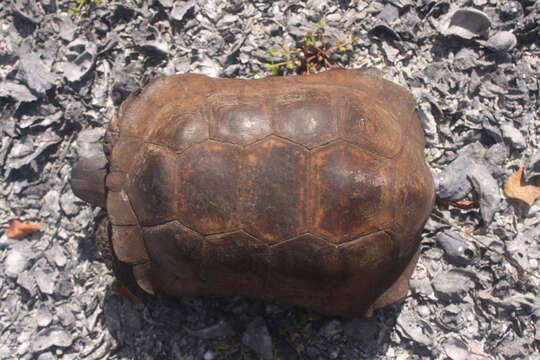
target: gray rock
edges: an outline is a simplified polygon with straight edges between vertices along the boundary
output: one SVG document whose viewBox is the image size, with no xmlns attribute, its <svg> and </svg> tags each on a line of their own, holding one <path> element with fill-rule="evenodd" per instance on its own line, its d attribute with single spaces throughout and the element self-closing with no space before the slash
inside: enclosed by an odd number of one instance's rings
<svg viewBox="0 0 540 360">
<path fill-rule="evenodd" d="M 14 14 L 25 20 L 26 20 L 34 24 L 39 24 L 42 19 L 42 14 L 39 7 L 37 5 L 35 0 L 12 0 L 11 3 Z"/>
<path fill-rule="evenodd" d="M 500 8 L 501 18 L 504 20 L 510 20 L 514 19 L 523 15 L 523 8 L 519 1 L 515 1 L 511 0 L 512 1 L 507 1 L 503 2 L 501 7 Z"/>
<path fill-rule="evenodd" d="M 52 315 L 48 306 L 44 304 L 41 304 L 38 309 L 35 316 L 36 321 L 39 327 L 47 327 L 51 324 L 52 320 Z"/>
<path fill-rule="evenodd" d="M 536 150 L 534 154 L 527 158 L 524 165 L 523 175 L 526 182 L 529 182 L 540 177 L 540 150 Z"/>
<path fill-rule="evenodd" d="M 65 15 L 58 15 L 53 17 L 52 21 L 53 27 L 59 34 L 62 39 L 66 41 L 72 41 L 76 30 L 76 26 L 75 25 L 69 16 Z"/>
<path fill-rule="evenodd" d="M 487 38 L 491 24 L 491 21 L 485 13 L 479 10 L 472 8 L 461 8 L 450 11 L 443 17 L 439 25 L 439 31 L 444 35 L 454 35 L 466 39 L 472 39 L 476 37 L 483 37 Z"/>
<path fill-rule="evenodd" d="M 471 355 L 469 351 L 466 343 L 460 339 L 454 337 L 450 337 L 444 341 L 443 346 L 444 351 L 448 357 L 452 360 L 466 360 L 471 358 Z"/>
<path fill-rule="evenodd" d="M 55 360 L 58 358 L 50 352 L 46 352 L 41 354 L 40 354 L 38 358 L 36 359 L 41 360 Z"/>
<path fill-rule="evenodd" d="M 459 272 L 454 270 L 455 271 L 440 272 L 435 275 L 432 281 L 432 284 L 436 297 L 443 301 L 462 301 L 467 292 L 476 287 L 472 279 L 463 272 Z"/>
<path fill-rule="evenodd" d="M 485 46 L 492 50 L 496 52 L 503 52 L 508 51 L 514 48 L 517 44 L 517 38 L 512 32 L 508 31 L 504 31 L 496 34 L 489 38 L 485 44 Z"/>
<path fill-rule="evenodd" d="M 23 85 L 10 81 L 2 81 L 0 84 L 0 97 L 11 97 L 17 101 L 24 102 L 31 102 L 37 100 L 37 97 L 33 95 L 27 87 Z"/>
<path fill-rule="evenodd" d="M 18 277 L 19 274 L 28 267 L 34 255 L 34 254 L 27 242 L 21 242 L 13 245 L 8 252 L 6 257 L 4 261 L 4 273 L 8 276 L 14 278 Z"/>
<path fill-rule="evenodd" d="M 272 339 L 269 334 L 265 321 L 262 317 L 257 317 L 249 324 L 242 337 L 242 343 L 252 349 L 261 359 L 266 360 L 273 360 L 272 345 Z"/>
<path fill-rule="evenodd" d="M 65 330 L 60 328 L 46 328 L 37 333 L 32 340 L 31 344 L 31 348 L 34 353 L 37 353 L 46 350 L 53 346 L 61 347 L 65 348 L 70 346 L 73 342 L 72 335 Z"/>
<path fill-rule="evenodd" d="M 455 265 L 464 266 L 470 263 L 474 257 L 475 253 L 475 249 L 472 244 L 464 240 L 460 234 L 454 231 L 449 230 L 439 233 L 437 236 L 437 240 L 438 244 L 442 247 L 449 262 Z"/>
<path fill-rule="evenodd" d="M 73 216 L 79 213 L 80 207 L 76 204 L 81 202 L 80 201 L 72 192 L 65 192 L 65 193 L 61 195 L 60 201 L 60 205 L 64 213 L 69 216 Z"/>
<path fill-rule="evenodd" d="M 467 48 L 463 48 L 455 55 L 453 63 L 456 68 L 463 71 L 476 67 L 479 56 L 474 50 Z"/>
<path fill-rule="evenodd" d="M 498 143 L 491 146 L 485 153 L 484 158 L 486 160 L 486 164 L 490 169 L 491 175 L 497 179 L 505 175 L 504 164 L 508 158 L 509 152 L 505 144 L 503 143 Z"/>
<path fill-rule="evenodd" d="M 495 212 L 498 208 L 501 198 L 498 183 L 491 175 L 488 168 L 483 165 L 478 165 L 471 168 L 467 176 L 471 182 L 478 196 L 481 216 L 485 224 L 489 224 L 491 221 Z"/>
<path fill-rule="evenodd" d="M 63 67 L 64 71 L 64 75 L 68 81 L 73 82 L 80 81 L 90 72 L 94 65 L 97 53 L 97 49 L 96 45 L 90 42 L 86 44 L 85 49 L 81 54 L 71 61 L 66 62 Z"/>
<path fill-rule="evenodd" d="M 420 344 L 426 346 L 430 346 L 433 342 L 434 329 L 425 321 L 421 319 L 417 316 L 410 313 L 406 313 L 402 312 L 397 319 L 397 328 L 402 337 L 412 340 Z"/>
<path fill-rule="evenodd" d="M 476 162 L 482 158 L 485 152 L 485 150 L 481 144 L 476 142 L 464 147 L 459 153 L 457 158 L 439 174 L 434 178 L 437 189 L 437 196 L 442 200 L 446 200 L 457 201 L 463 199 L 466 195 L 472 191 L 472 185 L 467 178 L 467 175 L 473 167 L 477 166 Z"/>
<path fill-rule="evenodd" d="M 159 4 L 164 7 L 168 8 L 172 7 L 174 2 L 176 1 L 172 0 L 158 0 Z"/>
<path fill-rule="evenodd" d="M 382 11 L 378 14 L 377 19 L 386 22 L 387 24 L 391 24 L 394 20 L 398 18 L 399 14 L 399 9 L 395 6 L 390 3 L 386 4 Z"/>
<path fill-rule="evenodd" d="M 195 2 L 194 0 L 190 0 L 185 2 L 175 4 L 170 14 L 171 19 L 175 20 L 176 21 L 182 21 L 184 17 L 187 13 L 190 10 L 195 6 Z"/>
<path fill-rule="evenodd" d="M 41 269 L 37 269 L 34 273 L 35 280 L 39 288 L 42 293 L 52 295 L 55 289 L 55 274 L 49 271 L 45 272 L 45 271 Z"/>
<path fill-rule="evenodd" d="M 33 297 L 37 292 L 35 279 L 30 275 L 28 271 L 23 271 L 18 275 L 17 280 L 17 284 L 24 288 L 26 290 L 27 290 L 31 297 Z"/>
<path fill-rule="evenodd" d="M 31 42 L 28 38 L 22 44 L 19 49 L 18 56 L 19 54 L 19 66 L 17 74 L 17 78 L 26 84 L 31 89 L 40 94 L 45 94 L 46 91 L 53 88 L 57 77 L 47 69 L 41 60 L 39 54 L 32 52 L 31 47 Z"/>
<path fill-rule="evenodd" d="M 355 318 L 346 322 L 343 327 L 344 327 L 345 336 L 362 341 L 367 341 L 376 339 L 378 332 L 378 328 L 377 321 L 373 317 L 364 319 L 360 318 Z"/>
<path fill-rule="evenodd" d="M 186 329 L 191 335 L 201 338 L 206 339 L 212 339 L 222 337 L 229 337 L 234 335 L 235 333 L 230 323 L 222 320 L 215 324 L 204 328 L 194 330 Z"/>
<path fill-rule="evenodd" d="M 518 150 L 522 150 L 526 148 L 526 142 L 524 137 L 522 133 L 516 128 L 509 124 L 505 124 L 501 126 L 502 136 L 514 149 Z"/>
</svg>

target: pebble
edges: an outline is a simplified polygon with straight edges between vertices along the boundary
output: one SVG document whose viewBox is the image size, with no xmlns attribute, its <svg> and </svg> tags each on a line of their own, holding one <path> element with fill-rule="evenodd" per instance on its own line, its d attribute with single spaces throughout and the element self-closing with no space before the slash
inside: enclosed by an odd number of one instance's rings
<svg viewBox="0 0 540 360">
<path fill-rule="evenodd" d="M 447 272 L 440 272 L 435 275 L 432 281 L 432 284 L 436 297 L 443 301 L 462 301 L 464 296 L 469 290 L 473 289 L 475 285 L 471 278 L 463 273 L 455 271 L 449 271 Z"/>
<path fill-rule="evenodd" d="M 373 317 L 364 319 L 362 318 L 355 318 L 348 321 L 343 325 L 345 336 L 358 340 L 366 341 L 375 339 L 377 335 L 378 331 L 378 327 L 377 322 Z"/>
<path fill-rule="evenodd" d="M 469 351 L 465 342 L 452 336 L 444 341 L 443 346 L 444 351 L 448 357 L 452 360 L 467 360 L 471 358 L 471 355 Z"/>
<path fill-rule="evenodd" d="M 487 40 L 486 45 L 488 48 L 496 52 L 503 52 L 508 51 L 514 48 L 517 44 L 517 38 L 512 32 L 508 31 L 504 31 L 495 34 Z"/>
<path fill-rule="evenodd" d="M 503 137 L 514 149 L 518 150 L 522 150 L 526 148 L 526 142 L 524 137 L 522 133 L 517 129 L 513 126 L 508 124 L 501 125 L 501 128 Z"/>
<path fill-rule="evenodd" d="M 37 312 L 36 313 L 36 321 L 39 327 L 47 327 L 51 324 L 52 320 L 52 315 L 48 306 L 44 304 L 41 304 L 38 308 Z"/>
<path fill-rule="evenodd" d="M 212 339 L 222 337 L 227 337 L 234 336 L 235 333 L 230 323 L 222 320 L 215 324 L 201 329 L 193 330 L 185 329 L 192 335 L 200 338 L 207 339 Z"/>
<path fill-rule="evenodd" d="M 19 274 L 29 266 L 30 262 L 34 255 L 34 253 L 26 242 L 23 242 L 14 244 L 8 252 L 7 256 L 4 262 L 4 273 L 8 276 L 14 278 L 18 277 Z"/>
<path fill-rule="evenodd" d="M 268 329 L 264 320 L 262 317 L 257 317 L 250 322 L 242 336 L 242 343 L 252 349 L 258 355 L 260 359 L 265 360 L 273 360 L 272 345 L 272 339 L 269 334 Z"/>
<path fill-rule="evenodd" d="M 65 330 L 61 328 L 45 328 L 37 333 L 37 335 L 32 339 L 31 346 L 32 352 L 37 353 L 48 349 L 53 346 L 62 347 L 68 347 L 72 345 L 73 339 L 70 333 Z"/>
<path fill-rule="evenodd" d="M 459 8 L 449 12 L 450 13 L 444 16 L 439 25 L 439 31 L 445 35 L 454 35 L 466 39 L 471 39 L 475 37 L 487 37 L 488 35 L 491 22 L 490 18 L 482 11 L 472 8 Z"/>
<path fill-rule="evenodd" d="M 466 177 L 471 181 L 472 185 L 476 192 L 480 207 L 480 214 L 485 224 L 489 224 L 493 218 L 494 213 L 499 209 L 499 204 L 502 198 L 500 192 L 499 186 L 496 180 L 491 175 L 488 168 L 484 164 L 479 164 L 471 168 Z"/>
<path fill-rule="evenodd" d="M 536 150 L 536 152 L 527 159 L 525 163 L 523 174 L 525 181 L 528 182 L 532 181 L 534 179 L 538 179 L 540 176 L 540 150 Z"/>
<path fill-rule="evenodd" d="M 437 240 L 438 244 L 442 247 L 449 262 L 455 265 L 464 266 L 470 263 L 473 258 L 475 254 L 475 249 L 473 245 L 468 242 L 464 240 L 460 233 L 454 231 L 448 230 L 437 234 Z"/>
</svg>

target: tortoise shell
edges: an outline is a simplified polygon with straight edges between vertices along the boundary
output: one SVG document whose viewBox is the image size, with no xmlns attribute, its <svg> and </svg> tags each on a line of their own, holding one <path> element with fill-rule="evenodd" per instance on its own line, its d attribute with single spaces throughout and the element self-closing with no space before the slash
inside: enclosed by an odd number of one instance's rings
<svg viewBox="0 0 540 360">
<path fill-rule="evenodd" d="M 113 251 L 120 279 L 151 294 L 157 292 L 175 296 L 241 296 L 306 307 L 322 313 L 345 315 L 369 315 L 374 309 L 400 300 L 408 290 L 407 282 L 417 261 L 420 233 L 432 209 L 434 198 L 433 180 L 423 156 L 424 136 L 412 96 L 403 88 L 370 71 L 338 70 L 318 74 L 280 78 L 272 77 L 254 80 L 217 79 L 191 74 L 157 78 L 141 90 L 131 94 L 108 129 L 105 148 L 109 161 L 104 189 Z"/>
</svg>

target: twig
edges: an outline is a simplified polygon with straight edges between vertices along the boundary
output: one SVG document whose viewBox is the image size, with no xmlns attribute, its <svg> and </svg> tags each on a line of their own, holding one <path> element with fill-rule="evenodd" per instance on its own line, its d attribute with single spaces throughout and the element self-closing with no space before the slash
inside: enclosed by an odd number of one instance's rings
<svg viewBox="0 0 540 360">
<path fill-rule="evenodd" d="M 540 276 L 524 268 L 517 262 L 508 256 L 504 253 L 493 248 L 476 237 L 447 220 L 440 216 L 434 213 L 430 214 L 436 218 L 440 220 L 454 229 L 459 231 L 465 234 L 469 237 L 474 241 L 482 246 L 488 250 L 502 257 L 506 261 L 513 266 L 520 272 L 525 273 L 540 280 Z"/>
</svg>

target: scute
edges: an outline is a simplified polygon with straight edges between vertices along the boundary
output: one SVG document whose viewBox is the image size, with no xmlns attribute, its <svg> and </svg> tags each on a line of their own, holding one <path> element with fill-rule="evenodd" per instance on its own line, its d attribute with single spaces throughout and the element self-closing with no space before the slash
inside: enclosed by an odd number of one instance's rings
<svg viewBox="0 0 540 360">
<path fill-rule="evenodd" d="M 218 140 L 245 145 L 261 139 L 272 132 L 272 120 L 266 108 L 262 97 L 248 96 L 242 96 L 228 97 L 220 96 L 215 99 L 215 104 L 213 108 L 213 122 L 211 128 L 212 138 Z"/>
<path fill-rule="evenodd" d="M 336 243 L 346 242 L 369 232 L 385 228 L 390 223 L 392 214 L 390 210 L 392 173 L 390 161 L 383 158 L 378 158 L 364 151 L 353 145 L 343 142 L 337 142 L 315 152 L 312 157 L 311 166 L 311 231 L 329 238 Z"/>
<path fill-rule="evenodd" d="M 208 121 L 204 116 L 192 103 L 186 104 L 174 102 L 163 107 L 152 121 L 145 140 L 151 143 L 162 144 L 169 147 L 175 151 L 183 151 L 191 145 L 202 141 L 208 139 L 209 135 Z"/>
<path fill-rule="evenodd" d="M 276 133 L 292 141 L 310 148 L 329 142 L 337 137 L 337 120 L 334 97 L 336 91 L 306 88 L 286 95 L 277 96 L 273 105 Z"/>
<path fill-rule="evenodd" d="M 361 92 L 350 92 L 344 91 L 344 95 L 340 107 L 342 114 L 340 118 L 340 127 L 343 138 L 358 145 L 363 149 L 387 158 L 391 158 L 398 154 L 401 149 L 403 141 L 402 130 L 402 126 L 395 117 L 395 115 L 387 111 L 382 105 L 370 99 Z"/>
<path fill-rule="evenodd" d="M 307 222 L 306 218 L 307 184 L 307 152 L 299 146 L 277 138 L 272 137 L 247 147 L 246 152 L 246 160 L 243 210 L 244 228 L 247 232 L 271 244 L 291 238 L 305 231 Z"/>
<path fill-rule="evenodd" d="M 239 176 L 241 171 L 242 155 L 241 148 L 234 145 L 212 141 L 208 141 L 201 144 L 195 145 L 179 156 L 177 175 L 179 179 L 179 191 L 176 200 L 178 204 L 178 219 L 193 229 L 205 235 L 231 231 L 239 227 L 239 219 L 241 182 Z"/>
<path fill-rule="evenodd" d="M 165 148 L 159 147 L 152 145 L 147 145 L 137 164 L 128 193 L 134 209 L 140 224 L 145 226 L 158 224 L 173 219 L 175 214 L 175 204 L 177 167 L 178 163 L 176 156 Z"/>
</svg>

